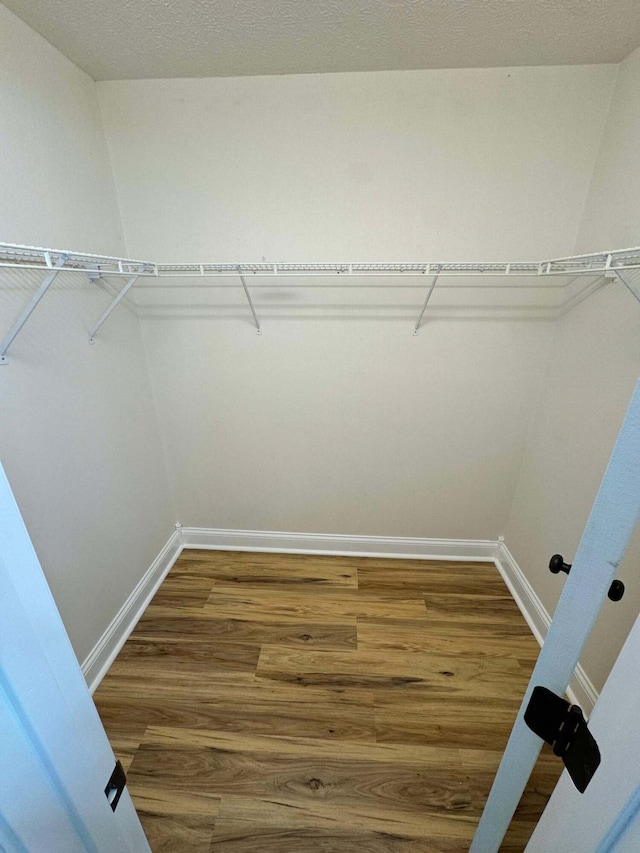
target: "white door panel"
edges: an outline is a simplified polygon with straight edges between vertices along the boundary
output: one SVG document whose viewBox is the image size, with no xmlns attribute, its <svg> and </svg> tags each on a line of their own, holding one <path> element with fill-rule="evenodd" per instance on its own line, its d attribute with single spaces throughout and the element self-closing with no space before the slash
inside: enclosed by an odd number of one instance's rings
<svg viewBox="0 0 640 853">
<path fill-rule="evenodd" d="M 5 815 L 4 834 L 0 826 L 1 849 L 6 853 L 20 853 L 24 850 L 44 850 L 48 848 L 54 853 L 84 853 L 86 847 L 69 815 L 60 805 L 60 799 L 31 742 L 13 709 L 10 701 L 5 692 L 0 688 L 0 797 L 2 811 Z"/>
<path fill-rule="evenodd" d="M 16 850 L 32 853 L 75 850 L 76 839 L 81 839 L 81 850 L 99 853 L 148 853 L 149 847 L 129 797 L 124 795 L 114 813 L 103 793 L 116 761 L 2 468 L 0 469 L 0 685 L 1 720 L 8 725 L 1 735 L 3 785 L 13 785 L 13 796 L 0 799 L 0 837 L 11 838 Z M 20 766 L 32 768 L 31 784 L 22 784 Z M 43 826 L 49 829 L 46 843 L 42 847 L 37 834 Z M 20 827 L 31 839 L 25 847 L 15 827 Z M 30 826 L 25 826 L 24 815 L 29 814 Z M 58 814 L 54 814 L 52 802 L 57 801 Z"/>
<path fill-rule="evenodd" d="M 527 847 L 527 853 L 548 853 L 551 849 L 570 853 L 640 852 L 640 821 L 638 816 L 640 779 L 640 620 L 634 626 L 603 689 L 589 721 L 589 727 L 597 741 L 601 752 L 601 763 L 586 791 L 580 795 L 565 772 L 561 777 Z"/>
</svg>

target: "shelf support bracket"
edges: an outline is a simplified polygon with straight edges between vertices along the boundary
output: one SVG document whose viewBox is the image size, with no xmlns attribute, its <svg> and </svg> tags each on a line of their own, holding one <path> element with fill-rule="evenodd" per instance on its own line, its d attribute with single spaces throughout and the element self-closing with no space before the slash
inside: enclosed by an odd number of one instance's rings
<svg viewBox="0 0 640 853">
<path fill-rule="evenodd" d="M 423 306 L 417 321 L 414 327 L 413 335 L 418 335 L 420 326 L 421 323 L 433 291 L 439 276 L 438 274 L 434 275 L 429 287 Z"/>
<path fill-rule="evenodd" d="M 118 305 L 124 298 L 135 283 L 141 273 L 145 271 L 147 265 L 145 264 L 130 278 L 122 289 L 103 313 L 95 324 L 91 329 L 89 333 L 89 342 L 92 346 L 95 342 L 95 335 Z"/>
<path fill-rule="evenodd" d="M 10 330 L 0 344 L 0 365 L 8 364 L 8 360 L 6 354 L 9 348 L 24 326 L 39 303 L 55 280 L 58 274 L 64 266 L 69 256 L 68 254 L 60 255 L 52 270 L 43 281 Z"/>
<path fill-rule="evenodd" d="M 255 310 L 253 302 L 242 272 L 241 266 L 237 266 L 237 270 L 249 305 L 251 311 L 258 335 L 262 335 L 261 325 Z"/>
<path fill-rule="evenodd" d="M 618 278 L 626 287 L 638 302 L 640 302 L 640 293 L 636 286 L 628 274 L 617 268 L 613 268 Z"/>
</svg>

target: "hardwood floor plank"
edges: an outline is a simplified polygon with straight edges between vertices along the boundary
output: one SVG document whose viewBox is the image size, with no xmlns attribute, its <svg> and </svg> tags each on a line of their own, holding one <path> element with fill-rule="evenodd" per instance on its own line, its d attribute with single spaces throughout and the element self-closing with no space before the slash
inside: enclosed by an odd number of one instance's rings
<svg viewBox="0 0 640 853">
<path fill-rule="evenodd" d="M 129 777 L 128 785 L 153 853 L 173 853 L 177 850 L 194 851 L 198 853 L 208 853 L 211 844 L 220 802 L 218 798 L 199 792 L 189 791 L 184 793 L 156 788 L 152 786 L 139 785 Z"/>
<path fill-rule="evenodd" d="M 447 655 L 466 655 L 474 657 L 513 658 L 534 663 L 539 652 L 539 646 L 529 631 L 521 629 L 519 634 L 510 636 L 507 644 L 500 630 L 500 625 L 496 625 L 495 637 L 487 632 L 481 638 L 469 632 L 468 626 L 462 631 L 449 631 L 450 623 L 440 622 L 382 619 L 359 618 L 357 622 L 358 648 L 363 651 L 395 651 L 407 653 L 441 653 Z"/>
<path fill-rule="evenodd" d="M 357 648 L 357 629 L 353 619 L 347 624 L 320 623 L 316 622 L 265 621 L 236 618 L 218 619 L 208 611 L 204 612 L 184 611 L 178 614 L 172 608 L 160 608 L 152 605 L 137 626 L 135 633 L 136 638 L 163 641 L 191 640 L 206 643 L 222 644 L 227 642 L 257 644 L 268 643 L 330 650 L 353 649 Z"/>
<path fill-rule="evenodd" d="M 215 821 L 194 817 L 190 815 L 160 815 L 150 814 L 139 808 L 138 812 L 141 823 L 150 845 L 152 853 L 175 853 L 179 850 L 194 853 L 209 853 L 212 844 Z"/>
<path fill-rule="evenodd" d="M 253 672 L 208 671 L 205 679 L 200 675 L 196 677 L 193 672 L 176 669 L 170 673 L 170 677 L 160 668 L 156 666 L 147 667 L 136 661 L 132 662 L 126 661 L 116 661 L 109 673 L 109 678 L 104 680 L 94 697 L 98 708 L 103 697 L 123 697 L 123 701 L 155 697 L 178 698 L 190 697 L 195 704 L 210 699 L 214 699 L 222 686 L 230 684 L 251 684 L 256 679 Z"/>
<path fill-rule="evenodd" d="M 494 565 L 482 564 L 462 565 L 454 563 L 447 565 L 426 562 L 422 565 L 401 566 L 393 568 L 385 565 L 371 567 L 366 565 L 358 569 L 358 586 L 360 590 L 380 592 L 385 591 L 389 594 L 416 593 L 431 593 L 476 595 L 480 596 L 493 595 L 503 596 L 509 592 Z"/>
<path fill-rule="evenodd" d="M 373 833 L 393 839 L 408 838 L 431 842 L 435 851 L 439 849 L 436 845 L 442 841 L 458 844 L 459 852 L 467 850 L 474 833 L 477 820 L 462 814 L 441 816 L 435 815 L 426 816 L 420 813 L 407 811 L 403 812 L 360 809 L 315 800 L 303 804 L 290 802 L 282 798 L 271 800 L 246 797 L 223 797 L 212 845 L 214 851 L 218 831 L 223 832 L 233 823 L 236 830 L 251 835 L 254 827 L 268 827 L 287 828 L 293 831 L 315 830 L 326 832 Z M 294 843 L 291 853 L 297 850 Z"/>
<path fill-rule="evenodd" d="M 460 853 L 464 848 L 459 839 L 429 838 L 425 839 L 393 835 L 388 831 L 382 833 L 323 828 L 308 829 L 304 828 L 291 829 L 265 825 L 233 819 L 223 819 L 217 821 L 211 844 L 211 853 L 249 853 L 342 853 Z"/>
<path fill-rule="evenodd" d="M 244 589 L 214 586 L 204 610 L 217 618 L 235 618 L 241 612 L 245 618 L 255 618 L 266 621 L 284 621 L 355 622 L 356 617 L 364 616 L 418 619 L 426 616 L 424 601 L 420 598 L 399 599 L 382 595 L 369 595 L 348 589 L 341 591 L 330 590 L 318 587 L 305 592 L 287 588 L 282 585 L 275 590 L 268 590 L 256 588 Z"/>
<path fill-rule="evenodd" d="M 459 620 L 463 619 L 470 625 L 482 622 L 489 622 L 493 623 L 502 621 L 522 625 L 523 618 L 513 599 L 505 588 L 505 592 L 501 594 L 479 596 L 454 593 L 428 593 L 423 596 L 428 618 L 441 621 L 451 618 Z"/>
<path fill-rule="evenodd" d="M 109 735 L 118 726 L 142 727 L 143 731 L 134 748 L 138 747 L 147 726 L 156 726 L 263 734 L 267 728 L 271 734 L 342 740 L 375 742 L 376 737 L 372 694 L 356 695 L 331 691 L 308 691 L 301 689 L 295 694 L 288 686 L 279 690 L 266 690 L 258 683 L 245 686 L 228 685 L 217 691 L 215 699 L 207 699 L 195 702 L 190 698 L 146 697 L 135 697 L 125 703 L 120 697 L 102 696 L 99 706 L 100 714 Z M 131 748 L 118 739 L 118 744 Z"/>
<path fill-rule="evenodd" d="M 268 733 L 260 735 L 192 729 L 176 729 L 172 727 L 153 727 L 147 729 L 143 741 L 146 745 L 165 746 L 169 749 L 182 747 L 199 748 L 205 751 L 256 752 L 312 759 L 347 759 L 355 761 L 374 761 L 378 763 L 409 764 L 419 762 L 422 767 L 438 768 L 444 766 L 459 766 L 461 759 L 461 750 L 457 748 L 447 748 L 393 744 L 349 742 L 339 742 L 302 737 L 274 736 Z"/>
<path fill-rule="evenodd" d="M 184 550 L 172 571 L 177 575 L 184 573 L 191 575 L 200 574 L 217 582 L 223 582 L 227 585 L 239 584 L 262 585 L 296 584 L 305 585 L 326 585 L 344 587 L 357 587 L 357 568 L 334 558 L 312 555 L 261 553 L 257 552 L 235 552 L 215 551 L 215 558 L 211 558 L 212 551 Z"/>
<path fill-rule="evenodd" d="M 373 703 L 373 693 L 367 689 L 336 687 L 338 688 L 312 687 L 301 685 L 292 685 L 267 679 L 257 679 L 253 673 L 222 672 L 209 674 L 206 679 L 194 678 L 192 673 L 173 672 L 169 679 L 156 669 L 142 675 L 136 667 L 130 667 L 127 672 L 112 675 L 102 683 L 94 698 L 99 707 L 103 699 L 121 700 L 123 705 L 148 698 L 189 699 L 198 704 L 207 701 L 215 701 L 226 696 L 243 695 L 243 691 L 254 691 L 257 687 L 266 698 L 277 700 L 288 694 L 289 701 L 296 702 L 301 699 L 320 702 L 331 701 L 328 697 L 343 696 L 367 703 Z"/>
<path fill-rule="evenodd" d="M 157 747 L 145 740 L 138 750 L 129 770 L 130 777 L 138 782 L 151 779 L 158 785 L 160 768 L 163 786 L 171 790 L 185 789 L 227 796 L 248 796 L 269 800 L 280 798 L 295 805 L 318 801 L 325 805 L 333 804 L 372 814 L 388 811 L 400 816 L 406 812 L 427 815 L 448 815 L 474 811 L 470 791 L 462 779 L 459 765 L 451 769 L 442 764 L 426 768 L 415 762 L 403 765 L 367 760 L 351 760 L 347 757 L 289 756 L 270 751 L 260 752 L 239 751 L 235 752 L 180 745 L 171 749 L 165 743 Z"/>
<path fill-rule="evenodd" d="M 520 697 L 527 683 L 527 675 L 518 661 L 512 658 L 499 659 L 425 654 L 413 655 L 390 651 L 382 655 L 377 651 L 329 652 L 317 652 L 263 644 L 256 673 L 258 677 L 312 685 L 339 686 L 379 687 L 428 692 L 429 695 L 445 695 L 453 698 L 457 695 L 495 696 L 498 691 L 505 698 Z"/>
<path fill-rule="evenodd" d="M 126 671 L 127 667 L 139 667 L 140 673 L 155 668 L 166 674 L 178 670 L 182 672 L 188 671 L 204 675 L 208 672 L 254 672 L 260 651 L 260 646 L 241 643 L 227 643 L 222 648 L 213 643 L 204 643 L 200 641 L 183 639 L 178 641 L 152 640 L 133 634 L 125 645 L 113 666 L 114 673 Z"/>
<path fill-rule="evenodd" d="M 181 792 L 176 791 L 168 792 L 166 787 L 160 787 L 151 783 L 140 783 L 134 777 L 126 781 L 130 791 L 136 799 L 137 806 L 149 814 L 173 816 L 186 815 L 208 819 L 212 829 L 214 820 L 218 814 L 221 802 L 220 798 L 207 792 L 188 790 Z"/>
<path fill-rule="evenodd" d="M 419 570 L 430 569 L 445 571 L 452 567 L 455 572 L 456 569 L 489 571 L 499 575 L 493 562 L 468 560 L 437 560 L 429 559 L 382 556 L 360 556 L 349 554 L 338 557 L 317 554 L 307 555 L 273 554 L 263 556 L 297 558 L 301 557 L 313 560 L 337 561 L 340 566 L 347 566 L 355 568 L 359 572 L 363 569 L 367 570 L 381 568 L 388 572 L 414 569 Z M 250 558 L 256 554 L 248 554 Z"/>
<path fill-rule="evenodd" d="M 516 717 L 520 702 L 518 698 L 514 699 L 467 696 L 458 696 L 453 703 L 450 697 L 426 695 L 421 694 L 415 699 L 405 692 L 377 691 L 374 698 L 375 710 L 376 740 L 381 743 L 436 745 L 452 747 L 477 747 L 480 742 L 487 750 L 503 750 Z"/>
<path fill-rule="evenodd" d="M 175 608 L 202 608 L 206 603 L 214 582 L 206 577 L 195 575 L 174 575 L 170 574 L 158 590 L 152 600 L 153 606 L 162 606 Z"/>
<path fill-rule="evenodd" d="M 504 640 L 504 655 L 508 655 L 510 646 L 514 639 L 521 639 L 532 640 L 539 653 L 539 647 L 523 618 L 516 619 L 510 614 L 505 618 L 499 617 L 492 621 L 475 621 L 471 624 L 464 616 L 458 618 L 454 615 L 443 618 L 435 618 L 428 615 L 426 620 L 416 620 L 424 625 L 424 631 L 431 631 L 442 636 L 464 638 L 467 642 L 481 646 L 485 639 L 494 639 Z M 358 624 L 368 622 L 375 623 L 381 620 L 371 617 L 358 617 Z M 384 620 L 392 624 L 396 621 L 404 621 L 408 624 L 412 624 L 410 620 Z"/>
</svg>

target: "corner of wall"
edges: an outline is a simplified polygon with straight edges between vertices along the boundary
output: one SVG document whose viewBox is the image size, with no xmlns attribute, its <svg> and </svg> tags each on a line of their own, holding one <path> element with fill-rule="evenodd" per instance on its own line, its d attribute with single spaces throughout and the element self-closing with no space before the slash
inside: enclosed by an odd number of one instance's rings
<svg viewBox="0 0 640 853">
<path fill-rule="evenodd" d="M 607 107 L 602 118 L 602 123 L 599 131 L 596 152 L 593 160 L 590 179 L 582 202 L 579 219 L 577 219 L 574 237 L 573 252 L 577 254 L 582 252 L 595 251 L 606 248 L 617 248 L 615 247 L 595 246 L 587 248 L 581 246 L 581 236 L 586 215 L 591 199 L 597 167 L 601 157 L 605 135 L 612 109 L 613 100 L 620 74 L 622 62 L 613 66 L 614 72 L 612 76 Z"/>
<path fill-rule="evenodd" d="M 109 136 L 106 131 L 104 112 L 100 95 L 100 87 L 98 82 L 94 80 L 93 83 L 95 96 L 102 133 L 113 189 L 116 205 L 120 234 L 124 255 L 130 257 L 130 249 L 125 233 L 122 208 L 121 193 L 115 174 L 113 152 Z M 135 297 L 132 288 L 131 296 L 135 305 Z"/>
</svg>

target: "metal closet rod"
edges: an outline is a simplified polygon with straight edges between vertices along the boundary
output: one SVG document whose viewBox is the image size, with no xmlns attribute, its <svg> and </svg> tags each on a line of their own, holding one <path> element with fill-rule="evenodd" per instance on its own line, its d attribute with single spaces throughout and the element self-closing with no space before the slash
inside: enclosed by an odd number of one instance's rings
<svg viewBox="0 0 640 853">
<path fill-rule="evenodd" d="M 250 275 L 264 279 L 290 277 L 340 277 L 344 280 L 353 277 L 402 277 L 431 276 L 423 306 L 413 329 L 414 336 L 418 334 L 422 320 L 437 281 L 442 277 L 543 278 L 561 276 L 571 279 L 560 286 L 566 286 L 580 276 L 596 276 L 609 275 L 620 280 L 640 303 L 640 293 L 627 271 L 640 268 L 640 247 L 602 252 L 536 262 L 479 262 L 267 263 L 206 263 L 166 264 L 63 250 L 48 249 L 0 242 L 0 269 L 43 270 L 48 273 L 0 344 L 0 364 L 8 364 L 7 351 L 60 272 L 85 273 L 92 283 L 103 276 L 125 276 L 128 281 L 89 331 L 89 342 L 93 344 L 95 335 L 139 278 L 218 278 L 239 277 L 258 333 L 263 333 L 245 276 Z M 344 283 L 331 285 L 350 287 L 357 286 Z M 264 280 L 260 287 L 269 286 Z"/>
</svg>

